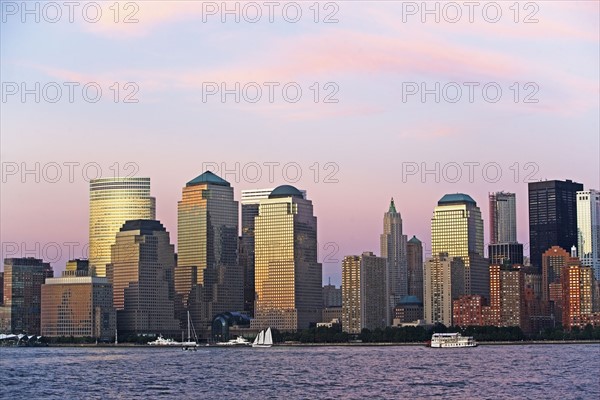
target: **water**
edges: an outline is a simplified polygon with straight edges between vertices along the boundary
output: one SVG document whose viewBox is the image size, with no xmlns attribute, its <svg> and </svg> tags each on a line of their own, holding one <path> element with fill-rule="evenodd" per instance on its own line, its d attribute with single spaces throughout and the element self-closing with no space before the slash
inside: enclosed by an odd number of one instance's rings
<svg viewBox="0 0 600 400">
<path fill-rule="evenodd" d="M 207 398 L 240 399 L 303 398 L 324 399 L 427 398 L 431 397 L 471 399 L 600 399 L 600 345 L 518 345 L 514 346 L 482 346 L 470 349 L 430 349 L 423 347 L 276 347 L 269 349 L 235 348 L 207 348 L 192 352 L 169 348 L 0 348 L 0 399 L 202 399 Z"/>
</svg>

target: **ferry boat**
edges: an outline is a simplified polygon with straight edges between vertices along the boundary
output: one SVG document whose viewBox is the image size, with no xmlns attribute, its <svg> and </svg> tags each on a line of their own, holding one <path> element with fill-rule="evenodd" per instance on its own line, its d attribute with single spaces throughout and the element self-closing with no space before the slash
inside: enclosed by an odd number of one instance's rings
<svg viewBox="0 0 600 400">
<path fill-rule="evenodd" d="M 476 341 L 472 337 L 468 336 L 463 336 L 459 333 L 434 333 L 431 340 L 430 347 L 435 348 L 455 348 L 472 347 L 476 347 L 477 345 Z"/>
</svg>

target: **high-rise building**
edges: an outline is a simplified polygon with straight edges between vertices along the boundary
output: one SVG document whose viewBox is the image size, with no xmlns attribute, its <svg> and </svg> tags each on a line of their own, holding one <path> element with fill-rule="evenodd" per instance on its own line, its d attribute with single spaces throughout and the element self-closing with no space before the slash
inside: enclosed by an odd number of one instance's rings
<svg viewBox="0 0 600 400">
<path fill-rule="evenodd" d="M 388 262 L 386 258 L 376 256 L 371 252 L 365 252 L 360 256 L 346 256 L 342 263 L 342 331 L 358 335 L 364 328 L 372 330 L 376 328 L 383 328 L 389 325 L 389 314 L 388 297 L 386 293 L 388 289 L 387 279 L 388 275 L 387 268 Z"/>
<path fill-rule="evenodd" d="M 569 250 L 573 245 L 577 245 L 577 228 L 576 193 L 583 190 L 583 185 L 569 180 L 563 181 L 553 180 L 549 181 L 532 182 L 528 184 L 529 198 L 530 263 L 540 270 L 542 266 L 542 254 L 553 246 L 558 246 Z"/>
<path fill-rule="evenodd" d="M 292 186 L 282 185 L 273 190 L 267 199 L 260 200 L 259 215 L 255 217 L 255 287 L 256 295 L 254 327 L 259 328 L 273 327 L 281 330 L 290 331 L 308 328 L 311 323 L 320 322 L 322 303 L 322 266 L 317 261 L 317 219 L 313 214 L 313 206 L 311 201 L 305 198 L 301 191 Z"/>
<path fill-rule="evenodd" d="M 175 287 L 183 308 L 190 311 L 196 327 L 209 328 L 213 317 L 212 312 L 239 311 L 243 310 L 243 270 L 238 264 L 238 203 L 234 200 L 233 189 L 228 182 L 208 170 L 186 184 L 182 192 L 182 199 L 178 204 L 178 246 L 177 265 L 175 271 Z"/>
<path fill-rule="evenodd" d="M 579 258 L 584 266 L 589 266 L 593 268 L 595 279 L 600 281 L 600 191 L 597 190 L 577 191 L 577 246 Z"/>
<path fill-rule="evenodd" d="M 560 284 L 560 280 L 562 273 L 562 269 L 568 265 L 579 262 L 579 260 L 573 259 L 570 253 L 558 246 L 553 246 L 542 254 L 542 301 L 559 301 L 562 299 L 552 299 L 550 295 L 550 284 Z"/>
<path fill-rule="evenodd" d="M 483 229 L 483 223 L 480 210 L 475 201 L 469 196 L 465 194 L 447 194 L 442 197 L 435 208 L 431 223 L 432 247 L 432 254 L 447 253 L 450 258 L 460 257 L 464 264 L 465 272 L 464 277 L 465 281 L 464 286 L 465 294 L 479 294 L 489 299 L 489 261 L 484 258 Z"/>
<path fill-rule="evenodd" d="M 515 193 L 502 192 L 489 193 L 489 206 L 490 228 L 490 244 L 507 243 L 517 243 L 516 211 Z"/>
<path fill-rule="evenodd" d="M 244 311 L 247 311 L 250 315 L 254 315 L 255 289 L 255 240 L 254 236 L 255 230 L 255 218 L 258 214 L 260 201 L 268 198 L 269 194 L 272 192 L 273 188 L 266 189 L 242 190 L 241 195 L 241 223 L 242 225 L 241 232 L 239 258 L 239 263 L 242 267 L 244 271 Z"/>
<path fill-rule="evenodd" d="M 402 219 L 400 213 L 396 210 L 393 198 L 392 197 L 388 211 L 384 215 L 384 230 L 380 237 L 381 258 L 382 257 L 387 259 L 389 308 L 389 321 L 393 316 L 393 309 L 408 292 L 407 247 L 407 236 L 403 234 L 402 225 Z"/>
<path fill-rule="evenodd" d="M 97 277 L 87 267 L 87 260 L 71 260 L 67 263 L 67 267 L 61 278 L 48 278 L 41 288 L 42 303 L 41 308 L 41 331 L 43 336 L 53 336 L 94 337 L 101 340 L 110 341 L 114 339 L 116 316 L 113 306 L 113 295 L 112 286 L 107 277 Z"/>
<path fill-rule="evenodd" d="M 175 315 L 173 272 L 175 262 L 174 247 L 170 242 L 169 234 L 161 223 L 155 220 L 132 220 L 126 222 L 117 234 L 115 242 L 112 246 L 112 261 L 107 267 L 107 275 L 113 286 L 113 305 L 117 312 L 117 326 L 119 334 L 135 334 L 150 333 L 168 335 L 175 335 L 179 333 L 179 322 Z"/>
<path fill-rule="evenodd" d="M 106 276 L 106 264 L 111 263 L 111 247 L 114 243 L 116 235 L 127 220 L 144 219 L 152 220 L 156 218 L 155 213 L 155 198 L 150 196 L 150 178 L 130 177 L 126 178 L 105 178 L 90 180 L 89 217 L 89 265 L 95 268 L 97 276 L 102 277 Z"/>
<path fill-rule="evenodd" d="M 520 265 L 511 266 L 491 265 L 489 270 L 490 276 L 490 303 L 489 324 L 494 326 L 507 327 L 518 326 L 524 328 L 527 324 L 529 318 L 526 311 L 525 292 L 525 277 Z"/>
<path fill-rule="evenodd" d="M 323 308 L 338 307 L 342 307 L 342 291 L 341 287 L 337 287 L 329 283 L 328 285 L 324 285 L 322 289 L 323 299 Z"/>
<path fill-rule="evenodd" d="M 462 258 L 458 257 L 449 257 L 447 253 L 441 253 L 430 258 L 425 262 L 424 271 L 424 318 L 426 322 L 432 324 L 437 323 L 441 323 L 447 326 L 453 325 L 452 316 L 454 300 L 465 294 L 465 267 Z"/>
<path fill-rule="evenodd" d="M 496 244 L 490 244 L 488 247 L 488 251 L 489 261 L 491 265 L 502 265 L 506 264 L 511 265 L 516 264 L 523 265 L 524 261 L 523 249 L 523 245 L 519 243 L 498 243 Z"/>
<path fill-rule="evenodd" d="M 562 269 L 561 284 L 562 282 L 562 322 L 565 327 L 569 329 L 575 326 L 582 328 L 585 326 L 586 317 L 593 313 L 593 300 L 592 291 L 594 278 L 592 268 L 588 266 L 570 264 Z"/>
<path fill-rule="evenodd" d="M 30 335 L 41 335 L 40 325 L 41 313 L 41 287 L 44 283 L 45 279 L 53 276 L 53 271 L 49 263 L 44 262 L 40 259 L 28 257 L 26 258 L 5 258 L 4 263 L 4 302 L 2 313 L 2 320 L 0 324 L 0 332 L 7 333 L 26 333 Z"/>
<path fill-rule="evenodd" d="M 408 296 L 414 296 L 422 302 L 423 300 L 423 249 L 422 242 L 414 235 L 407 243 L 407 259 L 408 281 Z"/>
</svg>

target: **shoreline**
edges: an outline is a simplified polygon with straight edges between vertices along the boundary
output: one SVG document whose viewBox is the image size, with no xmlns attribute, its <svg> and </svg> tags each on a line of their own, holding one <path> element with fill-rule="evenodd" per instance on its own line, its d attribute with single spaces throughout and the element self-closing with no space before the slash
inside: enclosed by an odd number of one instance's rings
<svg viewBox="0 0 600 400">
<path fill-rule="evenodd" d="M 425 347 L 425 344 L 420 342 L 386 343 L 381 343 L 285 343 L 275 344 L 274 347 L 395 347 L 410 346 Z M 555 340 L 541 341 L 499 341 L 477 342 L 478 346 L 508 346 L 531 345 L 592 344 L 600 344 L 600 340 Z M 129 343 L 116 344 L 50 344 L 47 346 L 31 346 L 34 347 L 52 347 L 56 348 L 67 347 L 106 348 L 142 348 L 146 349 L 153 348 L 161 349 L 170 348 L 180 349 L 180 346 L 154 346 Z M 208 346 L 200 345 L 197 349 L 208 348 L 246 348 L 241 346 Z M 9 348 L 15 346 L 5 346 Z"/>
</svg>

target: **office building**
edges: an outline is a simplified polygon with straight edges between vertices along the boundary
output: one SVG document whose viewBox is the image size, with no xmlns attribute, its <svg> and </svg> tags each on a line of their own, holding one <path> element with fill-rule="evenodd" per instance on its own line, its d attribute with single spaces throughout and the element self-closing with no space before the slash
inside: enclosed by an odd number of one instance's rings
<svg viewBox="0 0 600 400">
<path fill-rule="evenodd" d="M 386 295 L 388 287 L 386 279 L 389 275 L 387 271 L 388 259 L 376 256 L 371 252 L 365 252 L 360 256 L 346 256 L 342 263 L 342 328 L 345 333 L 359 334 L 363 328 L 370 329 L 383 328 L 389 325 L 389 308 L 388 301 L 390 297 Z"/>
<path fill-rule="evenodd" d="M 489 261 L 484 258 L 483 231 L 483 223 L 480 210 L 475 201 L 469 196 L 465 194 L 447 194 L 442 197 L 435 208 L 431 223 L 432 247 L 432 254 L 447 253 L 448 257 L 453 258 L 461 257 L 465 269 L 464 280 L 464 286 L 465 294 L 481 295 L 489 299 Z"/>
<path fill-rule="evenodd" d="M 2 316 L 0 322 L 0 333 L 25 333 L 29 335 L 41 335 L 41 287 L 44 283 L 45 279 L 53 276 L 53 271 L 49 263 L 44 262 L 40 259 L 29 257 L 25 258 L 6 258 L 4 262 L 3 287 L 4 303 L 0 312 Z"/>
<path fill-rule="evenodd" d="M 542 266 L 542 254 L 553 246 L 558 246 L 564 249 L 570 249 L 573 245 L 577 245 L 577 191 L 583 191 L 583 185 L 569 180 L 563 181 L 554 180 L 550 181 L 532 182 L 528 184 L 529 206 L 530 254 L 530 263 L 540 270 Z"/>
<path fill-rule="evenodd" d="M 408 294 L 407 246 L 407 236 L 403 234 L 401 214 L 395 208 L 394 200 L 392 198 L 390 204 L 388 211 L 384 214 L 384 230 L 380 237 L 380 241 L 381 257 L 387 258 L 389 307 L 389 316 L 387 320 L 391 320 L 393 316 L 393 310 L 402 298 Z"/>
<path fill-rule="evenodd" d="M 507 243 L 517 243 L 516 206 L 515 193 L 496 192 L 489 194 L 489 209 L 490 231 L 490 244 Z"/>
<path fill-rule="evenodd" d="M 95 268 L 97 276 L 102 277 L 106 276 L 106 264 L 111 263 L 111 247 L 114 243 L 116 235 L 127 220 L 144 219 L 152 220 L 156 218 L 155 213 L 155 198 L 150 196 L 150 178 L 142 178 L 133 177 L 129 178 L 108 178 L 94 179 L 90 181 L 89 214 L 89 265 Z"/>
<path fill-rule="evenodd" d="M 273 190 L 267 199 L 260 200 L 259 215 L 255 217 L 255 290 L 256 294 L 254 328 L 261 329 L 269 327 L 287 331 L 294 331 L 307 328 L 313 323 L 320 322 L 322 305 L 322 266 L 317 261 L 317 219 L 314 215 L 312 202 L 304 197 L 303 193 L 293 186 L 283 185 Z"/>
<path fill-rule="evenodd" d="M 491 265 L 489 270 L 490 276 L 490 310 L 489 325 L 504 327 L 509 327 L 518 326 L 523 328 L 527 325 L 529 317 L 527 313 L 525 297 L 525 279 L 523 271 L 519 265 L 509 266 Z"/>
<path fill-rule="evenodd" d="M 408 296 L 414 296 L 421 301 L 423 300 L 423 249 L 422 242 L 414 235 L 407 243 L 407 259 L 408 281 Z"/>
<path fill-rule="evenodd" d="M 463 260 L 457 256 L 457 258 L 449 257 L 447 253 L 442 253 L 428 259 L 425 263 L 424 272 L 424 318 L 426 322 L 432 324 L 441 323 L 447 326 L 452 326 L 453 300 L 457 299 L 461 296 L 465 294 L 465 268 Z"/>
<path fill-rule="evenodd" d="M 595 190 L 577 191 L 577 246 L 579 258 L 584 266 L 589 266 L 593 268 L 595 279 L 600 282 L 600 191 Z"/>
<path fill-rule="evenodd" d="M 117 234 L 115 242 L 112 246 L 112 261 L 107 267 L 108 277 L 113 286 L 113 305 L 117 312 L 117 327 L 119 334 L 151 334 L 176 335 L 180 332 L 179 323 L 175 316 L 175 294 L 173 284 L 173 273 L 175 261 L 174 247 L 170 242 L 169 234 L 161 223 L 155 220 L 132 220 L 126 222 Z"/>
</svg>

